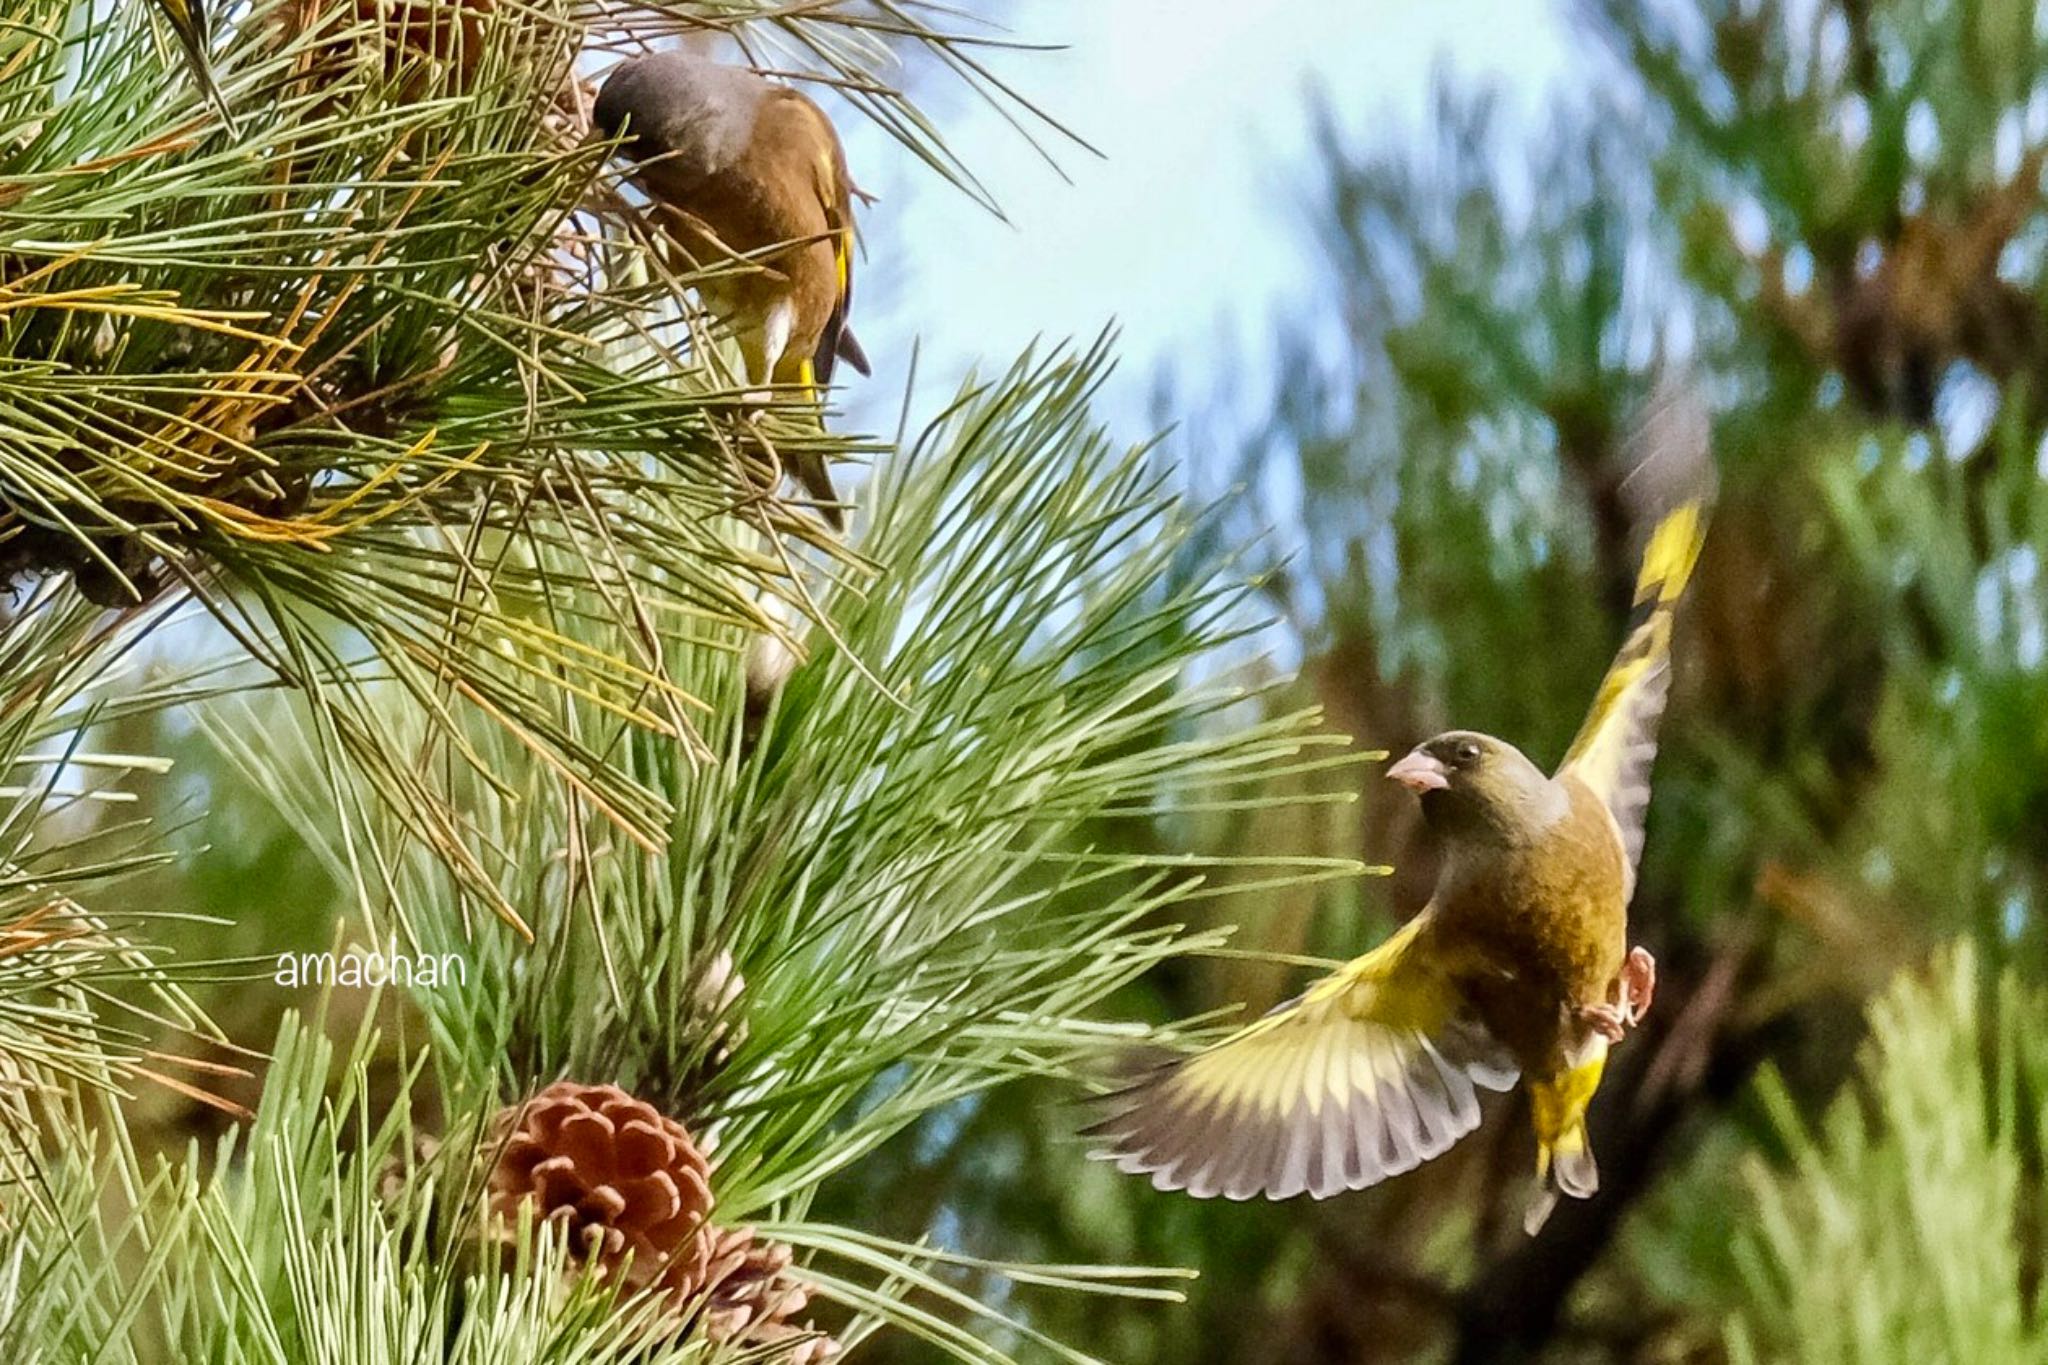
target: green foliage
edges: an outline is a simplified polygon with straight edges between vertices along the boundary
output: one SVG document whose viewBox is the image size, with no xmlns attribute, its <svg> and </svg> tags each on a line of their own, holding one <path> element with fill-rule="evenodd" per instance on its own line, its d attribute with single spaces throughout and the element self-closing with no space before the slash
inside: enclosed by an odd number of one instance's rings
<svg viewBox="0 0 2048 1365">
<path fill-rule="evenodd" d="M 40 1121 L 46 1105 L 80 1094 L 121 1095 L 146 1082 L 183 1094 L 203 1093 L 187 1057 L 166 1055 L 218 1035 L 182 984 L 221 968 L 203 961 L 168 966 L 150 947 L 165 918 L 133 900 L 134 883 L 169 856 L 149 838 L 149 821 L 129 815 L 167 765 L 153 755 L 94 749 L 89 738 L 154 714 L 177 701 L 217 695 L 225 681 L 204 666 L 141 678 L 130 635 L 98 626 L 95 613 L 62 592 L 46 588 L 26 596 L 0 627 L 0 808 L 0 1076 L 0 1186 L 10 1204 L 39 1205 L 51 1195 Z"/>
<path fill-rule="evenodd" d="M 675 746 L 641 742 L 594 707 L 567 724 L 605 738 L 649 785 L 676 793 L 677 820 L 660 860 L 618 843 L 589 810 L 464 790 L 476 859 L 501 869 L 503 896 L 537 932 L 531 947 L 472 902 L 435 851 L 387 820 L 353 824 L 369 805 L 318 806 L 320 761 L 299 733 L 219 718 L 207 728 L 373 910 L 388 896 L 409 950 L 465 958 L 466 981 L 417 992 L 451 1113 L 471 1112 L 557 1076 L 615 1079 L 713 1138 L 720 1206 L 731 1219 L 784 1218 L 908 1127 L 1014 1076 L 1059 1074 L 1132 1036 L 1089 1019 L 1102 1000 L 1155 964 L 1217 937 L 1189 938 L 1162 916 L 1205 894 L 1204 867 L 1247 868 L 1268 888 L 1356 867 L 1289 857 L 1161 858 L 1083 840 L 1194 803 L 1278 804 L 1244 787 L 1328 764 L 1306 712 L 1233 722 L 1259 694 L 1228 675 L 1194 681 L 1186 671 L 1246 630 L 1245 589 L 1214 559 L 1182 563 L 1192 523 L 1166 496 L 1141 450 L 1117 451 L 1087 417 L 1103 356 L 1028 361 L 964 397 L 883 472 L 862 553 L 904 569 L 860 594 L 842 586 L 822 600 L 837 641 L 819 632 L 759 729 L 743 715 L 737 642 L 674 640 L 666 667 L 725 703 L 718 764 L 691 763 Z M 774 1234 L 845 1264 L 811 1270 L 831 1293 L 980 1361 L 1006 1357 L 971 1334 L 916 1319 L 874 1280 L 920 1285 L 965 1309 L 974 1301 L 919 1268 L 937 1255 L 827 1225 L 782 1221 Z M 466 738 L 501 772 L 521 761 L 485 728 Z M 426 727 L 392 711 L 393 732 L 410 744 Z M 980 1267 L 1000 1278 L 1044 1281 L 1045 1274 Z M 1041 1335 L 1014 1317 L 1007 1328 L 1023 1341 Z M 1053 1283 L 1089 1282 L 1079 1269 L 1052 1274 Z"/>
<path fill-rule="evenodd" d="M 1870 1032 L 1854 1093 L 1839 1096 L 1810 1128 L 1780 1076 L 1766 1075 L 1760 1089 L 1790 1158 L 1779 1168 L 1756 1163 L 1749 1174 L 1758 1209 L 1742 1226 L 1734 1251 L 1742 1282 L 1727 1327 L 1732 1360 L 1818 1362 L 2027 1362 L 2048 1359 L 2048 1333 L 2027 1297 L 2045 1228 L 2038 1195 L 2048 1061 L 2035 1028 L 2048 998 L 2014 974 L 1986 975 L 1966 942 L 1898 980 L 1870 1009 Z"/>
<path fill-rule="evenodd" d="M 649 664 L 653 634 L 713 624 L 772 629 L 762 600 L 793 593 L 789 540 L 837 553 L 812 520 L 759 493 L 774 478 L 765 435 L 674 303 L 684 288 L 645 238 L 598 220 L 619 198 L 585 129 L 571 65 L 593 17 L 572 5 L 450 7 L 439 42 L 380 29 L 372 10 L 269 2 L 240 15 L 216 71 L 231 103 L 250 106 L 232 135 L 215 129 L 151 27 L 152 7 L 37 0 L 9 18 L 0 109 L 0 365 L 0 485 L 9 572 L 69 570 L 97 600 L 126 606 L 175 583 L 197 595 L 255 659 L 320 702 L 321 744 L 372 782 L 377 796 L 446 842 L 462 824 L 382 741 L 376 686 L 396 686 L 449 727 L 474 710 L 541 750 L 631 836 L 650 844 L 670 817 L 665 794 L 638 783 L 558 727 L 557 698 L 581 696 L 703 755 L 694 699 Z M 840 13 L 745 21 L 771 6 L 713 5 L 703 18 L 805 52 L 837 77 L 868 76 L 856 99 L 934 161 L 944 145 L 909 102 L 872 77 L 899 42 L 945 54 L 974 47 L 903 16 L 851 28 Z M 578 647 L 545 621 L 558 591 L 620 628 L 611 653 Z M 841 455 L 865 448 L 792 411 L 768 422 L 776 449 Z M 662 12 L 648 34 L 690 26 L 690 14 Z"/>
<path fill-rule="evenodd" d="M 146 6 L 29 0 L 0 32 L 0 556 L 35 594 L 0 637 L 24 692 L 0 713 L 10 744 L 119 735 L 194 762 L 195 829 L 179 835 L 160 795 L 131 827 L 77 819 L 57 786 L 24 791 L 6 827 L 21 866 L 0 907 L 146 870 L 151 904 L 232 908 L 242 943 L 453 954 L 462 975 L 386 1010 L 410 1048 L 379 1042 L 376 1001 L 336 994 L 326 1005 L 342 1056 L 268 984 L 223 993 L 238 1022 L 286 1008 L 245 1124 L 219 1132 L 97 1093 L 144 1075 L 139 1050 L 208 1026 L 123 939 L 137 915 L 1 959 L 0 1049 L 32 1081 L 8 1154 L 47 1189 L 0 1228 L 1 1334 L 26 1359 L 129 1361 L 762 1361 L 699 1337 L 634 1345 L 655 1306 L 562 1287 L 566 1252 L 530 1241 L 505 1274 L 475 1257 L 477 1131 L 497 1107 L 560 1075 L 622 1083 L 684 1120 L 713 1154 L 717 1217 L 790 1245 L 849 1346 L 887 1328 L 962 1361 L 1091 1360 L 1033 1320 L 1046 1290 L 1176 1300 L 1178 1275 L 1110 1264 L 1027 1265 L 944 1244 L 937 1215 L 897 1235 L 814 1209 L 915 1129 L 919 1140 L 1019 1075 L 1072 1079 L 1138 1033 L 1092 1016 L 1149 968 L 1221 938 L 1173 922 L 1204 897 L 1348 877 L 1358 864 L 1271 848 L 1199 858 L 1154 846 L 1176 821 L 1300 804 L 1265 785 L 1345 761 L 1308 706 L 1265 707 L 1275 680 L 1217 664 L 1257 623 L 1224 536 L 1180 509 L 1146 450 L 1116 450 L 1088 416 L 1107 353 L 1026 358 L 892 449 L 849 544 L 773 493 L 777 461 L 806 448 L 831 459 L 883 447 L 823 429 L 810 408 L 741 398 L 710 326 L 585 135 L 578 54 L 713 27 L 765 62 L 832 83 L 957 185 L 985 193 L 893 78 L 898 59 L 947 68 L 1013 114 L 1031 109 L 986 69 L 987 35 L 941 29 L 939 12 L 905 5 L 441 5 L 439 29 L 385 26 L 377 8 L 271 2 L 228 13 L 213 65 L 237 126 L 217 127 Z M 74 667 L 144 647 L 179 667 L 141 683 Z M 748 670 L 779 651 L 799 661 L 770 699 Z M 163 763 L 78 753 L 50 772 Z M 118 1034 L 104 1017 L 145 997 L 155 1011 Z M 448 1134 L 437 1158 L 416 1160 L 416 1132 Z"/>
<path fill-rule="evenodd" d="M 2048 669 L 2044 669 L 2044 596 L 2039 575 L 2048 560 L 2048 486 L 2034 472 L 2031 446 L 2010 431 L 1995 436 L 1996 465 L 1975 475 L 1946 460 L 1915 467 L 1913 447 L 1885 449 L 1868 469 L 1832 467 L 1827 495 L 1873 611 L 1905 624 L 1886 640 L 1886 692 L 1874 718 L 1873 747 L 1883 777 L 1842 842 L 1847 858 L 1863 865 L 1872 918 L 1909 922 L 1920 945 L 1956 933 L 1973 933 L 1993 966 L 2022 962 L 2036 980 L 2048 965 L 2048 938 L 2041 919 L 2048 902 L 2039 838 L 2048 800 Z"/>
<path fill-rule="evenodd" d="M 1118 1326 L 1153 1357 L 1191 1360 L 1715 1361 L 1720 1355 L 1733 1167 L 1780 1144 L 1748 1081 L 1768 1061 L 1802 1112 L 1819 1111 L 1852 1068 L 1866 997 L 1961 934 L 1985 964 L 2038 988 L 2048 943 L 2042 566 L 2048 337 L 2039 78 L 2048 46 L 2028 7 L 1991 4 L 1595 3 L 1577 6 L 1593 89 L 1516 128 L 1491 96 L 1444 87 L 1423 127 L 1358 139 L 1324 113 L 1312 221 L 1326 285 L 1316 311 L 1280 321 L 1274 410 L 1211 414 L 1203 432 L 1240 429 L 1221 474 L 1261 495 L 1258 519 L 1279 525 L 1269 588 L 1304 656 L 1303 689 L 1364 743 L 1395 749 L 1451 723 L 1494 730 L 1545 762 L 1558 756 L 1620 631 L 1633 559 L 1627 483 L 1632 428 L 1660 358 L 1682 359 L 1713 409 L 1722 498 L 1681 628 L 1632 931 L 1666 966 L 1655 1015 L 1622 1049 L 1592 1115 L 1605 1195 L 1527 1244 L 1509 1233 L 1501 1204 L 1527 1166 L 1512 1107 L 1445 1162 L 1337 1206 L 1213 1217 L 1130 1192 L 1120 1211 L 1053 1230 L 1082 1240 L 1125 1225 L 1152 1235 L 1148 1256 L 1200 1264 L 1205 1286 L 1188 1318 Z M 1363 818 L 1329 849 L 1398 868 L 1364 895 L 1376 927 L 1428 895 L 1428 863 L 1397 805 L 1367 796 Z M 1160 976 L 1165 1014 L 1200 1013 L 1258 993 L 1245 976 Z M 2029 1263 L 2032 1233 L 1991 1219 L 1988 1256 Z M 1291 951 L 1301 939 L 1254 918 L 1247 939 Z M 1337 922 L 1319 942 L 1356 950 L 1374 930 Z"/>
<path fill-rule="evenodd" d="M 706 1359 L 702 1349 L 645 1343 L 636 1334 L 653 1318 L 654 1303 L 626 1302 L 566 1274 L 572 1260 L 557 1238 L 528 1238 L 504 1275 L 474 1253 L 453 1256 L 429 1240 L 426 1202 L 391 1202 L 384 1188 L 389 1163 L 408 1141 L 402 1106 L 381 1120 L 369 1113 L 366 1092 L 375 1034 L 359 1033 L 333 1087 L 333 1044 L 288 1019 L 272 1051 L 263 1100 L 244 1136 L 224 1139 L 207 1175 L 192 1161 L 148 1165 L 131 1151 L 98 1135 L 76 1111 L 54 1121 L 63 1153 L 52 1174 L 63 1200 L 47 1223 L 35 1219 L 9 1235 L 0 1336 L 35 1360 L 417 1361 L 534 1365 L 638 1361 L 666 1365 Z"/>
<path fill-rule="evenodd" d="M 755 410 L 579 123 L 574 54 L 711 31 L 877 121 L 947 180 L 989 197 L 903 85 L 949 71 L 1029 127 L 1033 106 L 990 73 L 991 33 L 923 4 L 572 0 L 471 10 L 445 52 L 409 48 L 351 7 L 261 3 L 233 16 L 215 58 L 239 127 L 215 128 L 148 6 L 24 0 L 0 29 L 0 554 L 31 590 L 0 627 L 0 1025 L 7 1173 L 33 1190 L 0 1231 L 0 1341 L 25 1360 L 707 1362 L 710 1342 L 625 1346 L 618 1327 L 652 1308 L 562 1284 L 563 1251 L 541 1240 L 508 1275 L 474 1260 L 474 1131 L 495 1106 L 557 1076 L 619 1081 L 685 1120 L 714 1154 L 718 1216 L 794 1246 L 834 1334 L 870 1360 L 1768 1360 L 2039 1359 L 2040 1011 L 2048 933 L 2048 637 L 2042 75 L 2048 56 L 2027 7 L 1993 0 L 1579 5 L 1602 90 L 1518 131 L 1492 97 L 1443 88 L 1419 137 L 1361 142 L 1317 112 L 1325 314 L 1279 322 L 1277 407 L 1203 425 L 1249 432 L 1221 472 L 1257 495 L 1199 517 L 1180 510 L 1152 452 L 1113 449 L 1087 416 L 1103 353 L 1028 358 L 892 443 L 845 437 L 788 404 Z M 1195 1022 L 1279 998 L 1324 954 L 1365 948 L 1428 890 L 1400 800 L 1335 801 L 1356 771 L 1314 717 L 1389 748 L 1458 722 L 1558 755 L 1619 633 L 1631 566 L 1628 434 L 1660 357 L 1685 356 L 1713 406 L 1725 497 L 1686 617 L 1633 929 L 1668 965 L 1657 1013 L 1621 1050 L 1593 1118 L 1608 1191 L 1526 1244 L 1502 1215 L 1529 1162 L 1512 1108 L 1446 1160 L 1374 1192 L 1318 1208 L 1199 1207 L 1085 1165 L 1061 1099 L 1147 1015 Z M 403 1048 L 329 1004 L 342 1053 L 288 1017 L 245 1126 L 224 1137 L 116 1098 L 235 1080 L 150 1058 L 216 1033 L 170 978 L 231 941 L 180 917 L 226 909 L 244 945 L 456 953 L 466 976 L 385 1004 Z M 775 453 L 882 456 L 848 544 L 771 494 Z M 298 1002 L 238 985 L 208 994 L 240 1023 Z M 1300 681 L 1241 659 L 1276 638 L 1306 661 Z M 796 662 L 772 696 L 746 676 L 779 655 Z M 175 752 L 192 808 L 149 780 Z M 1280 533 L 1239 566 L 1253 520 Z"/>
<path fill-rule="evenodd" d="M 1254 450 L 1298 462 L 1304 480 L 1299 506 L 1280 509 L 1311 546 L 1290 607 L 1334 654 L 1370 640 L 1380 667 L 1425 689 L 1463 724 L 1517 736 L 1533 753 L 1560 754 L 1603 659 L 1604 624 L 1580 609 L 1596 540 L 1626 533 L 1600 491 L 1643 385 L 1668 287 L 1656 270 L 1643 193 L 1628 165 L 1642 150 L 1606 108 L 1557 111 L 1547 135 L 1525 153 L 1506 130 L 1496 101 L 1440 86 L 1421 145 L 1349 144 L 1326 108 L 1317 118 L 1326 182 L 1315 226 L 1329 273 L 1346 283 L 1338 308 L 1350 345 L 1334 354 L 1316 345 L 1320 319 L 1282 335 L 1293 384 Z M 1456 665 L 1482 643 L 1532 663 L 1516 689 L 1468 685 Z"/>
</svg>

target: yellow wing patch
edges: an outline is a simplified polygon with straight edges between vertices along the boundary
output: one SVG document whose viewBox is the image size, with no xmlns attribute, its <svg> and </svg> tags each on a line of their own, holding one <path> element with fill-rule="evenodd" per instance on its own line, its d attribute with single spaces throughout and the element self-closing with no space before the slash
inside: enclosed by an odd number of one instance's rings
<svg viewBox="0 0 2048 1365">
<path fill-rule="evenodd" d="M 837 154 L 829 147 L 820 154 L 818 166 L 822 199 L 837 230 L 834 244 L 837 275 L 838 292 L 842 299 L 849 293 L 851 281 L 851 226 L 843 222 L 842 206 L 850 199 L 841 183 Z"/>
<path fill-rule="evenodd" d="M 1305 1192 L 1315 1199 L 1376 1183 L 1440 1154 L 1480 1122 L 1475 1086 L 1503 1090 L 1515 1081 L 1515 1069 L 1476 1023 L 1463 1017 L 1454 987 L 1409 949 L 1422 922 L 1420 918 L 1375 951 L 1317 984 L 1307 993 L 1206 1051 L 1160 1065 L 1105 1100 L 1110 1113 L 1085 1131 L 1104 1142 L 1095 1154 L 1129 1172 L 1149 1174 L 1158 1189 L 1184 1189 L 1196 1197 L 1285 1199 Z"/>
<path fill-rule="evenodd" d="M 1600 686 L 1586 720 L 1559 770 L 1581 779 L 1608 807 L 1623 841 L 1631 873 L 1640 855 L 1644 819 L 1649 799 L 1649 773 L 1656 750 L 1655 732 L 1668 695 L 1670 646 L 1674 613 L 1699 555 L 1706 527 L 1706 506 L 1701 499 L 1681 504 L 1658 521 L 1646 547 L 1636 587 L 1631 628 Z"/>
<path fill-rule="evenodd" d="M 835 300 L 813 356 L 814 368 L 819 383 L 829 382 L 845 344 L 851 340 L 846 331 L 852 296 L 855 240 L 851 186 L 841 146 L 828 118 L 809 100 L 795 104 L 813 124 L 819 145 L 813 161 L 813 187 L 824 215 L 826 231 L 831 234 L 835 271 Z M 848 354 L 849 361 L 864 375 L 869 370 L 856 345 Z"/>
</svg>

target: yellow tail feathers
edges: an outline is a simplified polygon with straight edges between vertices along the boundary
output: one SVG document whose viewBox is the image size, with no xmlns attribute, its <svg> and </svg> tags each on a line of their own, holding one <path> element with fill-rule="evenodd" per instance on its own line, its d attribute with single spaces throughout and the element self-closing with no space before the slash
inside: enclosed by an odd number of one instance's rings
<svg viewBox="0 0 2048 1365">
<path fill-rule="evenodd" d="M 1608 1048 L 1604 1037 L 1591 1034 L 1562 1073 L 1549 1078 L 1530 1078 L 1527 1085 L 1536 1140 L 1538 1189 L 1525 1216 L 1525 1230 L 1533 1236 L 1554 1207 L 1559 1195 L 1584 1199 L 1598 1191 L 1598 1172 L 1585 1122 L 1586 1110 L 1602 1079 Z"/>
</svg>

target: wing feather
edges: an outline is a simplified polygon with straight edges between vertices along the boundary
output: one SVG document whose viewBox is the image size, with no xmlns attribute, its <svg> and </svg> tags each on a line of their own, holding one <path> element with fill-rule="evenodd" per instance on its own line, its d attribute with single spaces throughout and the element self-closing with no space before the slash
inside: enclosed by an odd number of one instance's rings
<svg viewBox="0 0 2048 1365">
<path fill-rule="evenodd" d="M 1380 947 L 1274 1012 L 1205 1051 L 1156 1066 L 1102 1101 L 1107 1113 L 1085 1131 L 1102 1142 L 1094 1155 L 1152 1179 L 1154 1186 L 1206 1197 L 1282 1199 L 1305 1193 L 1316 1199 L 1371 1185 L 1440 1154 L 1480 1121 L 1475 1087 L 1500 1088 L 1514 1080 L 1514 1065 L 1468 1013 L 1454 985 L 1414 950 L 1426 914 Z"/>
<path fill-rule="evenodd" d="M 837 359 L 844 357 L 863 375 L 870 373 L 866 357 L 847 329 L 853 291 L 855 233 L 852 206 L 852 181 L 846 165 L 843 147 L 827 116 L 806 98 L 801 106 L 820 128 L 819 151 L 813 171 L 816 190 L 831 238 L 837 275 L 837 297 L 812 358 L 815 373 L 820 384 L 830 381 Z"/>
<path fill-rule="evenodd" d="M 1637 582 L 1630 630 L 1601 684 L 1588 715 L 1558 771 L 1584 782 L 1607 807 L 1624 847 L 1631 880 L 1640 856 L 1650 792 L 1649 776 L 1656 751 L 1656 730 L 1669 693 L 1671 634 L 1676 609 L 1699 553 L 1706 524 L 1705 501 L 1697 499 L 1679 504 L 1658 522 L 1647 544 Z"/>
</svg>

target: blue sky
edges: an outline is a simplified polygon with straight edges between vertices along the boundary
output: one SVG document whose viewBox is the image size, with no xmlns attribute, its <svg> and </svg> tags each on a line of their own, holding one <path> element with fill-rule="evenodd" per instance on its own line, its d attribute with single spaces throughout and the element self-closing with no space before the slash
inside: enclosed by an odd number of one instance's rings
<svg viewBox="0 0 2048 1365">
<path fill-rule="evenodd" d="M 922 377 L 947 389 L 974 364 L 998 369 L 1035 338 L 1090 337 L 1112 320 L 1121 325 L 1121 369 L 1107 397 L 1108 414 L 1127 437 L 1142 435 L 1146 395 L 1162 366 L 1197 392 L 1215 365 L 1264 355 L 1257 328 L 1275 310 L 1315 289 L 1300 206 L 1308 189 L 1306 90 L 1320 82 L 1348 128 L 1396 135 L 1418 123 L 1435 70 L 1501 81 L 1524 110 L 1573 70 L 1573 39 L 1559 6 L 1536 0 L 1171 0 L 1022 0 L 1012 10 L 1016 37 L 1065 44 L 1065 52 L 1013 54 L 998 69 L 1104 154 L 1058 147 L 1064 182 L 990 109 L 941 93 L 937 113 L 950 143 L 996 192 L 1011 222 L 993 218 L 871 128 L 847 127 L 853 174 L 882 200 L 865 212 L 870 244 L 854 322 L 876 364 L 876 378 L 845 396 L 856 425 L 892 423 L 913 341 L 922 342 Z"/>
</svg>

